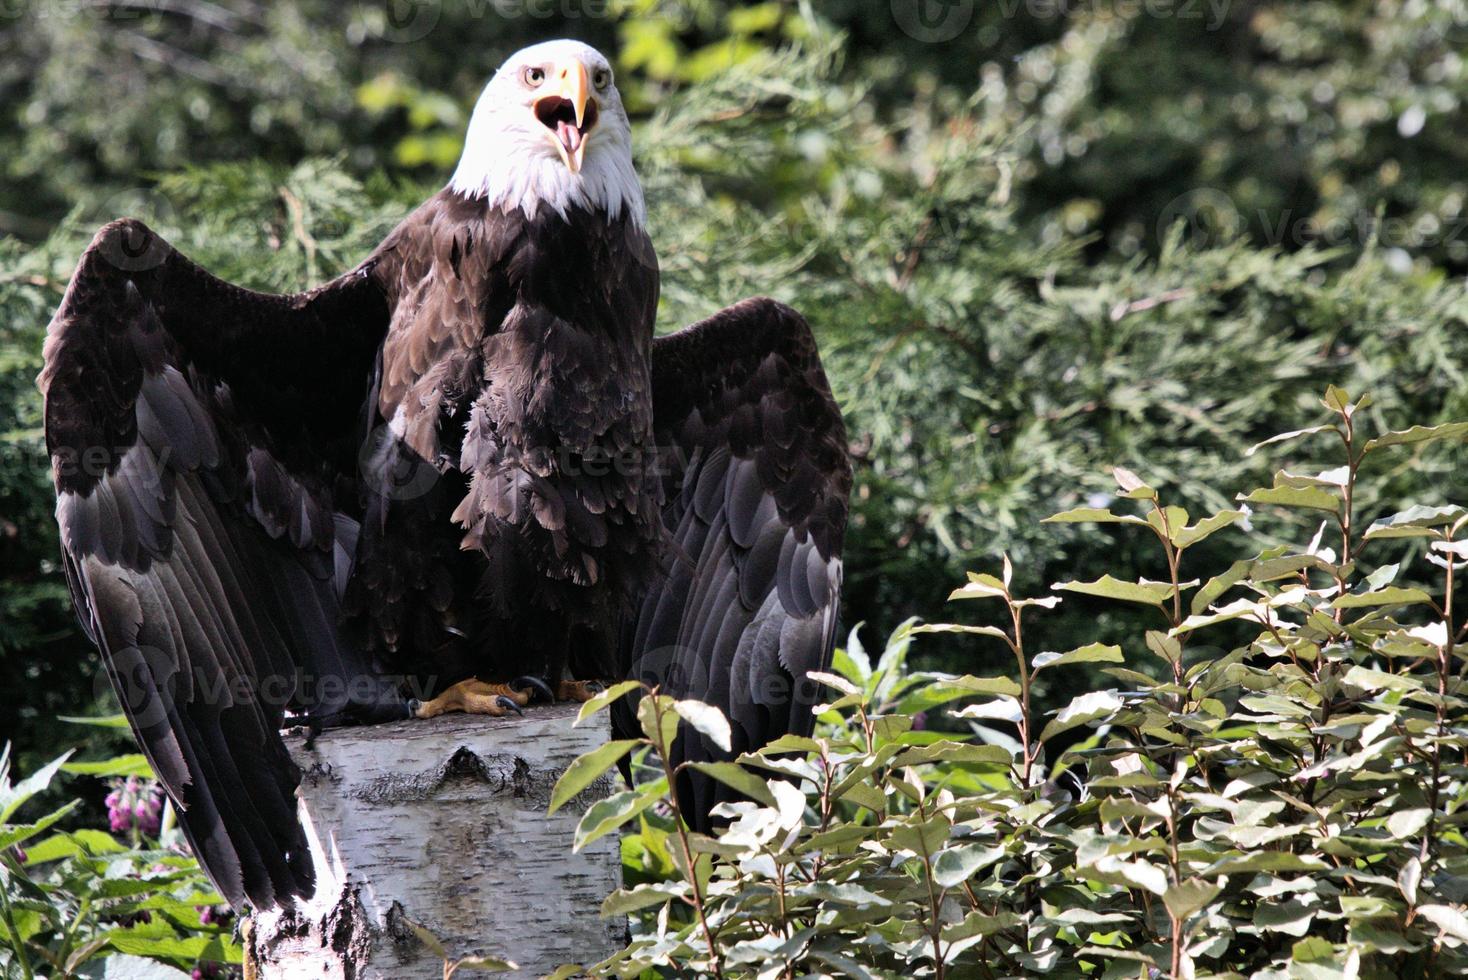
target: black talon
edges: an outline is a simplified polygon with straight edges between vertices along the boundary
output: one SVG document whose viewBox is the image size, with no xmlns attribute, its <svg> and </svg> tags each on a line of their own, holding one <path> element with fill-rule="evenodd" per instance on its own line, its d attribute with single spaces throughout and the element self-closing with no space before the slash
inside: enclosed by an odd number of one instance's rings
<svg viewBox="0 0 1468 980">
<path fill-rule="evenodd" d="M 554 695 L 547 683 L 539 678 L 531 676 L 521 676 L 510 682 L 509 686 L 513 689 L 519 691 L 533 691 L 531 701 L 538 703 L 552 703 L 555 699 Z"/>
<path fill-rule="evenodd" d="M 523 717 L 523 712 L 520 706 L 512 699 L 503 695 L 498 695 L 496 701 L 498 706 L 505 709 L 512 710 L 518 715 Z"/>
<path fill-rule="evenodd" d="M 308 717 L 307 733 L 303 745 L 306 751 L 314 753 L 316 740 L 323 730 L 323 728 L 319 720 L 316 716 L 312 715 Z"/>
<path fill-rule="evenodd" d="M 416 698 L 411 698 L 406 701 L 405 706 L 407 712 L 406 717 L 409 719 L 417 718 L 418 712 L 422 706 L 422 702 Z"/>
</svg>

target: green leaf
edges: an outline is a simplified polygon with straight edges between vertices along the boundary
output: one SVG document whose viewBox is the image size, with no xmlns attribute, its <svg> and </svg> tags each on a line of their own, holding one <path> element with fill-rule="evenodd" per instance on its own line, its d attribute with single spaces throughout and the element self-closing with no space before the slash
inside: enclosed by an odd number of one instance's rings
<svg viewBox="0 0 1468 980">
<path fill-rule="evenodd" d="M 457 959 L 446 965 L 444 975 L 444 980 L 450 980 L 461 970 L 474 970 L 482 972 L 498 973 L 515 971 L 519 968 L 515 962 L 488 956 L 468 956 Z"/>
<path fill-rule="evenodd" d="M 839 675 L 816 671 L 811 671 L 806 675 L 811 679 L 836 690 L 845 695 L 859 698 L 863 693 L 862 689 Z"/>
<path fill-rule="evenodd" d="M 1454 422 L 1430 427 L 1415 425 L 1406 430 L 1391 431 L 1368 441 L 1363 448 L 1363 453 L 1369 453 L 1377 449 L 1392 446 L 1414 444 L 1443 439 L 1468 438 L 1468 422 Z"/>
<path fill-rule="evenodd" d="M 946 682 L 955 688 L 974 694 L 1019 696 L 1021 692 L 1020 684 L 1006 676 L 980 677 L 969 675 L 962 675 Z"/>
<path fill-rule="evenodd" d="M 1400 840 L 1413 837 L 1423 829 L 1431 818 L 1432 812 L 1430 808 L 1423 807 L 1398 810 L 1386 818 L 1386 827 L 1393 837 Z"/>
<path fill-rule="evenodd" d="M 1040 741 L 1045 741 L 1056 735 L 1075 727 L 1109 715 L 1125 706 L 1124 702 L 1112 691 L 1095 691 L 1077 696 L 1045 726 L 1040 736 Z"/>
<path fill-rule="evenodd" d="M 633 680 L 629 680 L 614 684 L 582 704 L 574 724 L 578 725 L 583 721 L 599 712 L 625 695 L 642 687 L 641 682 Z"/>
<path fill-rule="evenodd" d="M 1344 683 L 1368 690 L 1388 690 L 1406 692 L 1423 689 L 1422 681 L 1414 677 L 1386 672 L 1355 665 L 1347 670 L 1343 678 Z"/>
<path fill-rule="evenodd" d="M 772 741 L 759 750 L 760 754 L 771 757 L 779 753 L 792 752 L 803 754 L 820 752 L 821 744 L 812 738 L 787 733 Z"/>
<path fill-rule="evenodd" d="M 660 905 L 672 900 L 681 898 L 688 893 L 689 887 L 686 881 L 658 882 L 640 884 L 630 889 L 619 889 L 611 893 L 602 903 L 601 914 L 603 918 L 623 915 L 656 905 Z"/>
<path fill-rule="evenodd" d="M 1007 767 L 1012 760 L 1009 752 L 1001 746 L 957 742 L 950 740 L 944 740 L 933 744 L 906 749 L 892 760 L 891 765 L 896 768 L 941 762 L 949 763 L 991 765 Z"/>
<path fill-rule="evenodd" d="M 1468 942 L 1468 919 L 1462 909 L 1440 904 L 1426 904 L 1418 906 L 1416 910 L 1419 915 L 1431 922 L 1445 935 L 1450 936 L 1461 942 Z"/>
<path fill-rule="evenodd" d="M 1331 604 L 1333 608 L 1341 609 L 1426 603 L 1431 603 L 1432 597 L 1421 589 L 1393 586 L 1362 593 L 1349 593 L 1337 597 Z"/>
<path fill-rule="evenodd" d="M 1112 472 L 1113 476 L 1122 492 L 1122 496 L 1131 499 L 1137 499 L 1156 500 L 1158 495 L 1154 489 L 1143 482 L 1139 476 L 1128 469 L 1121 467 L 1115 467 Z"/>
<path fill-rule="evenodd" d="M 731 731 L 729 723 L 720 709 L 696 700 L 678 700 L 673 703 L 674 710 L 691 726 L 715 745 L 727 752 L 731 750 Z"/>
<path fill-rule="evenodd" d="M 1118 515 L 1104 508 L 1081 507 L 1061 512 L 1043 519 L 1041 523 L 1112 523 L 1142 525 L 1148 524 L 1144 519 L 1133 515 Z"/>
<path fill-rule="evenodd" d="M 1329 867 L 1323 858 L 1313 855 L 1300 855 L 1279 851 L 1257 851 L 1243 856 L 1222 858 L 1204 870 L 1204 875 L 1211 877 L 1222 875 L 1264 872 L 1321 872 Z"/>
<path fill-rule="evenodd" d="M 16 824 L 8 823 L 0 824 L 0 850 L 21 844 L 42 833 L 62 820 L 80 805 L 80 800 L 74 800 L 32 823 Z"/>
<path fill-rule="evenodd" d="M 1208 905 L 1222 890 L 1220 885 L 1197 878 L 1192 878 L 1169 887 L 1163 895 L 1164 904 L 1175 919 L 1184 920 Z"/>
<path fill-rule="evenodd" d="M 1186 548 L 1203 540 L 1220 530 L 1236 523 L 1245 516 L 1242 511 L 1232 510 L 1225 510 L 1204 519 L 1193 525 L 1183 527 L 1180 529 L 1174 528 L 1172 543 L 1179 548 Z"/>
<path fill-rule="evenodd" d="M 951 847 L 943 850 L 933 862 L 933 880 L 941 888 L 953 888 L 967 880 L 980 870 L 1004 858 L 1007 854 L 1003 847 L 986 848 L 975 844 Z"/>
<path fill-rule="evenodd" d="M 1341 489 L 1348 485 L 1350 478 L 1350 467 L 1342 465 L 1316 474 L 1300 474 L 1282 470 L 1275 474 L 1275 486 L 1280 487 L 1315 487 Z"/>
<path fill-rule="evenodd" d="M 146 758 L 141 754 L 130 754 L 103 761 L 68 763 L 61 768 L 69 774 L 103 777 L 124 777 L 133 776 L 143 778 L 152 778 L 154 774 Z"/>
<path fill-rule="evenodd" d="M 1364 536 L 1365 540 L 1427 536 L 1442 537 L 1429 529 L 1453 524 L 1465 514 L 1464 508 L 1454 506 L 1430 507 L 1424 506 L 1415 506 L 1375 522 L 1367 530 Z"/>
<path fill-rule="evenodd" d="M 1418 901 L 1418 889 L 1421 882 L 1422 868 L 1420 860 L 1414 856 L 1404 863 L 1398 875 L 1397 882 L 1399 890 L 1410 905 L 1416 905 Z"/>
<path fill-rule="evenodd" d="M 970 581 L 952 592 L 948 597 L 949 601 L 967 599 L 996 598 L 1003 599 L 1007 597 L 1007 590 L 1002 581 L 990 575 L 970 573 Z"/>
<path fill-rule="evenodd" d="M 99 727 L 117 730 L 126 730 L 130 727 L 126 717 L 123 713 L 101 716 L 57 716 L 57 720 L 65 723 L 72 724 Z"/>
<path fill-rule="evenodd" d="M 1107 662 L 1112 663 L 1124 663 L 1125 659 L 1119 646 L 1095 642 L 1064 653 L 1049 652 L 1037 654 L 1032 661 L 1033 670 L 1037 673 L 1041 670 L 1049 667 L 1064 666 L 1077 663 Z"/>
<path fill-rule="evenodd" d="M 1316 487 L 1299 487 L 1278 486 L 1271 488 L 1259 488 L 1238 499 L 1251 504 L 1267 504 L 1292 508 L 1300 508 L 1322 510 L 1334 513 L 1340 510 L 1341 500 L 1337 495 Z"/>
<path fill-rule="evenodd" d="M 91 829 L 80 829 L 75 831 L 59 833 L 32 844 L 26 845 L 27 866 L 36 865 L 77 855 L 104 855 L 126 852 L 126 848 L 107 833 Z"/>
<path fill-rule="evenodd" d="M 551 973 L 546 975 L 542 980 L 571 980 L 571 978 L 587 975 L 588 971 L 586 967 L 580 964 L 563 964 Z"/>
<path fill-rule="evenodd" d="M 767 806 L 777 806 L 777 801 L 766 781 L 759 777 L 743 766 L 733 762 L 697 762 L 689 763 L 689 767 L 731 787 L 742 794 Z"/>
<path fill-rule="evenodd" d="M 893 847 L 911 852 L 918 855 L 934 855 L 941 849 L 948 838 L 950 827 L 948 820 L 941 816 L 936 816 L 923 821 L 905 823 L 893 828 L 890 838 Z"/>
<path fill-rule="evenodd" d="M 846 646 L 836 648 L 833 652 L 832 669 L 858 684 L 864 684 L 873 675 L 870 659 L 858 635 L 861 623 L 850 631 Z"/>
<path fill-rule="evenodd" d="M 1093 582 L 1072 581 L 1052 584 L 1052 590 L 1066 591 L 1161 607 L 1172 596 L 1173 590 L 1170 584 L 1144 581 L 1138 582 L 1119 581 L 1108 574 Z"/>
<path fill-rule="evenodd" d="M 679 715 L 673 708 L 673 700 L 670 696 L 648 694 L 638 704 L 637 717 L 645 737 L 660 751 L 667 751 L 673 744 L 677 736 Z"/>
<path fill-rule="evenodd" d="M 553 790 L 547 813 L 552 814 L 591 785 L 630 751 L 641 742 L 635 738 L 611 741 L 575 759 L 558 780 Z"/>
<path fill-rule="evenodd" d="M 1331 431 L 1335 431 L 1335 427 L 1331 425 L 1319 425 L 1298 430 L 1294 430 L 1278 434 L 1252 446 L 1246 451 L 1245 456 L 1251 456 L 1259 449 L 1272 444 L 1316 434 Z"/>
<path fill-rule="evenodd" d="M 1145 642 L 1148 649 L 1169 664 L 1174 664 L 1180 661 L 1182 657 L 1182 645 L 1178 639 L 1163 632 L 1155 630 L 1148 630 L 1145 635 Z"/>
<path fill-rule="evenodd" d="M 1108 882 L 1139 887 L 1158 895 L 1165 895 L 1169 887 L 1167 874 L 1161 867 L 1142 860 L 1127 861 L 1113 855 L 1107 855 L 1097 860 L 1091 865 L 1078 869 L 1081 874 Z"/>
<path fill-rule="evenodd" d="M 668 792 L 668 784 L 665 777 L 638 787 L 617 793 L 612 796 L 594 803 L 585 813 L 579 823 L 574 836 L 573 851 L 579 852 L 587 845 L 616 829 L 661 799 Z"/>
<path fill-rule="evenodd" d="M 424 926 L 406 916 L 402 916 L 402 921 L 406 923 L 414 934 L 425 947 L 437 957 L 441 959 L 446 959 L 448 955 L 447 950 L 435 934 Z"/>
<path fill-rule="evenodd" d="M 958 624 L 922 624 L 913 628 L 911 632 L 915 634 L 924 633 L 957 633 L 989 636 L 1007 641 L 1008 635 L 1005 630 L 992 626 L 978 626 Z"/>
<path fill-rule="evenodd" d="M 1325 407 L 1333 411 L 1343 412 L 1351 407 L 1351 398 L 1345 390 L 1331 383 L 1328 387 L 1323 400 Z"/>
<path fill-rule="evenodd" d="M 1275 551 L 1262 554 L 1256 558 L 1236 561 L 1224 572 L 1212 578 L 1193 596 L 1189 610 L 1195 616 L 1201 614 L 1231 588 L 1243 581 L 1264 582 L 1296 574 L 1303 569 L 1323 565 L 1321 559 L 1312 555 L 1286 555 Z"/>
<path fill-rule="evenodd" d="M 1291 948 L 1291 961 L 1297 964 L 1306 963 L 1329 964 L 1333 966 L 1340 963 L 1341 959 L 1334 944 L 1324 937 L 1310 936 L 1295 942 Z"/>
<path fill-rule="evenodd" d="M 0 823 L 8 822 L 17 809 L 33 796 L 49 787 L 53 779 L 66 763 L 73 752 L 69 751 L 44 766 L 28 777 L 13 785 L 8 786 L 0 785 Z M 9 746 L 7 744 L 5 758 L 8 759 Z M 0 772 L 6 767 L 0 764 Z"/>
</svg>

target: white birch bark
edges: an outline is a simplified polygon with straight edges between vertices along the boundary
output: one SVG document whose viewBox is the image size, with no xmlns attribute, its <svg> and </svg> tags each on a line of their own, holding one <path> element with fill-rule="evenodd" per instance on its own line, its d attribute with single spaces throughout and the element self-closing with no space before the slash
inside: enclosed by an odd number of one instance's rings
<svg viewBox="0 0 1468 980">
<path fill-rule="evenodd" d="M 319 886 L 311 900 L 296 910 L 255 915 L 246 954 L 255 977 L 333 980 L 407 980 L 443 977 L 443 961 L 414 937 L 405 920 L 421 924 L 441 940 L 451 956 L 490 955 L 516 962 L 520 976 L 541 976 L 566 963 L 594 963 L 625 944 L 626 919 L 601 919 L 601 900 L 621 884 L 619 837 L 610 834 L 577 855 L 571 852 L 574 827 L 587 804 L 609 792 L 615 770 L 550 818 L 545 815 L 553 785 L 573 759 L 608 739 L 604 721 L 571 728 L 578 705 L 528 707 L 524 718 L 448 715 L 433 719 L 325 732 L 308 751 L 301 736 L 287 742 L 304 774 L 298 808 L 312 845 Z"/>
</svg>

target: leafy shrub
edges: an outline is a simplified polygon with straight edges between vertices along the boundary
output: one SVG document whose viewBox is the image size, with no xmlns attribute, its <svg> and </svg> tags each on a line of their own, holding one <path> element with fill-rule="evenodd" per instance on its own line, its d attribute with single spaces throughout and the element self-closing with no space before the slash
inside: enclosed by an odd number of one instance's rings
<svg viewBox="0 0 1468 980">
<path fill-rule="evenodd" d="M 11 782 L 9 747 L 0 753 L 0 977 L 14 978 L 99 976 L 103 958 L 120 955 L 144 958 L 154 964 L 146 976 L 164 976 L 225 977 L 226 963 L 240 963 L 241 951 L 233 939 L 232 918 L 188 851 L 140 755 L 95 763 L 68 763 L 69 752 L 19 782 Z M 63 771 L 115 778 L 114 792 L 108 796 L 112 834 L 94 829 L 61 829 L 74 819 L 79 799 L 21 823 L 16 813 L 51 788 Z"/>
<path fill-rule="evenodd" d="M 1463 696 L 1468 649 L 1459 583 L 1468 560 L 1468 508 L 1414 506 L 1362 528 L 1353 498 L 1361 468 L 1435 440 L 1464 438 L 1468 422 L 1370 434 L 1357 427 L 1369 402 L 1330 388 L 1323 422 L 1267 441 L 1311 440 L 1335 466 L 1277 471 L 1272 485 L 1239 497 L 1240 505 L 1195 520 L 1131 472 L 1116 470 L 1116 503 L 1055 514 L 1053 522 L 1095 522 L 1154 541 L 1157 578 L 1058 582 L 1047 597 L 1017 596 L 1007 557 L 999 575 L 975 574 L 951 598 L 984 601 L 999 612 L 993 624 L 902 625 L 874 666 L 854 635 L 823 680 L 834 692 L 813 739 L 788 737 L 735 763 L 697 764 L 751 799 L 720 808 L 729 825 L 714 837 L 688 832 L 668 787 L 676 774 L 656 761 L 682 722 L 727 745 L 728 725 L 715 709 L 654 694 L 641 703 L 642 739 L 617 741 L 582 758 L 564 777 L 551 805 L 560 806 L 630 751 L 644 755 L 652 775 L 586 810 L 576 846 L 635 821 L 624 851 L 639 878 L 606 899 L 604 913 L 634 915 L 634 941 L 592 971 L 630 977 L 650 968 L 724 976 L 1173 976 L 1335 977 L 1443 975 L 1468 972 L 1468 847 L 1461 831 L 1468 797 L 1468 733 Z M 1121 645 L 1092 643 L 1061 654 L 1031 650 L 1025 628 L 1062 601 L 1118 602 L 1145 612 Z M 914 636 L 941 631 L 996 641 L 1016 665 L 1008 676 L 907 672 L 906 659 Z M 1083 694 L 1043 715 L 1029 696 L 1038 675 L 1096 665 L 1116 686 Z M 1227 528 L 1257 544 L 1205 578 L 1192 565 L 1192 549 Z M 1321 522 L 1306 544 L 1283 545 L 1252 523 L 1275 509 Z M 586 706 L 583 718 L 630 688 L 625 684 Z"/>
</svg>

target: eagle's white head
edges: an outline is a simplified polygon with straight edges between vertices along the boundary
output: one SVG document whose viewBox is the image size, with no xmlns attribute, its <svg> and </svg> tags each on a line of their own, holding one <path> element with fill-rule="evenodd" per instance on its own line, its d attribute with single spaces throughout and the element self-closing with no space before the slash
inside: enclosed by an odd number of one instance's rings
<svg viewBox="0 0 1468 980">
<path fill-rule="evenodd" d="M 575 40 L 557 40 L 526 47 L 509 58 L 485 87 L 472 114 L 463 154 L 449 186 L 462 195 L 485 198 L 488 205 L 509 211 L 519 208 L 532 217 L 542 205 L 564 216 L 572 206 L 604 212 L 612 219 L 625 212 L 640 226 L 645 220 L 644 201 L 632 160 L 630 126 L 607 59 L 592 47 Z"/>
</svg>

